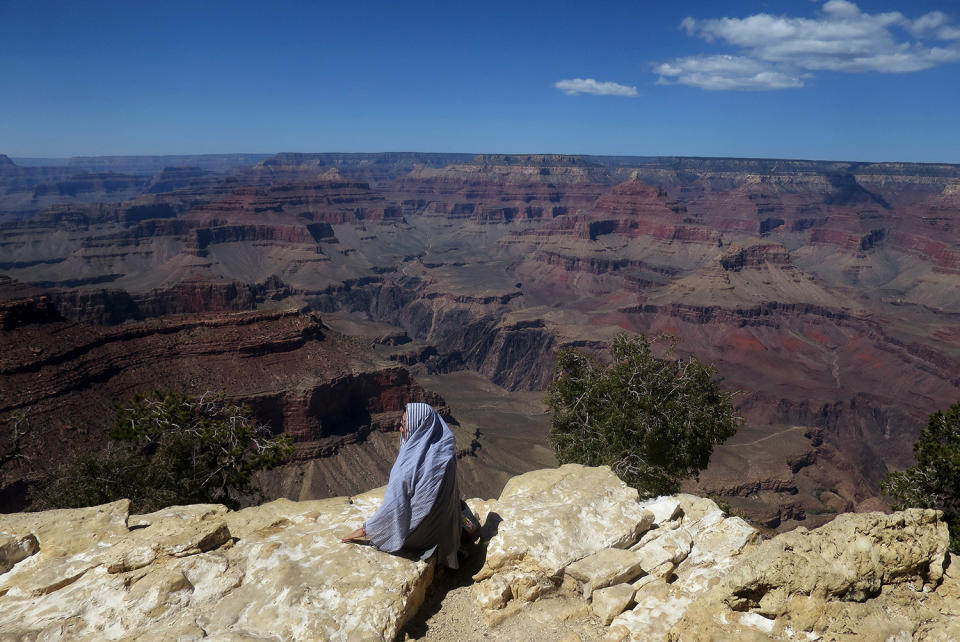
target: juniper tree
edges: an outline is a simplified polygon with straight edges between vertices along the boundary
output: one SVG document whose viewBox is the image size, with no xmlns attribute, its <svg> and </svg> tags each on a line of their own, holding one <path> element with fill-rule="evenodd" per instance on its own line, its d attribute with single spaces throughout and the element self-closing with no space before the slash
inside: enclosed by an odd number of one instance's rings
<svg viewBox="0 0 960 642">
<path fill-rule="evenodd" d="M 274 437 L 267 427 L 255 421 L 249 408 L 228 402 L 222 395 L 208 393 L 198 397 L 173 393 L 154 392 L 117 406 L 116 422 L 106 446 L 98 451 L 80 453 L 65 462 L 32 497 L 32 509 L 42 509 L 89 506 L 127 498 L 131 499 L 131 511 L 148 512 L 173 504 L 220 503 L 237 508 L 239 498 L 260 493 L 253 481 L 253 473 L 280 464 L 292 454 L 293 446 L 289 436 Z"/>
<path fill-rule="evenodd" d="M 589 465 L 609 465 L 618 476 L 646 496 L 677 492 L 682 480 L 695 475 L 707 466 L 714 447 L 734 435 L 740 423 L 729 394 L 721 391 L 714 381 L 717 370 L 693 357 L 681 359 L 660 359 L 654 356 L 649 338 L 622 334 L 616 337 L 610 347 L 611 363 L 605 363 L 594 357 L 572 349 L 560 350 L 548 397 L 548 404 L 553 414 L 550 437 L 560 463 L 574 462 Z"/>
<path fill-rule="evenodd" d="M 892 505 L 895 510 L 912 507 L 941 509 L 950 530 L 950 549 L 955 552 L 960 552 L 960 401 L 945 411 L 934 412 L 929 418 L 927 425 L 922 428 L 913 448 L 916 464 L 902 471 L 889 473 L 881 483 L 881 490 L 893 500 Z"/>
</svg>

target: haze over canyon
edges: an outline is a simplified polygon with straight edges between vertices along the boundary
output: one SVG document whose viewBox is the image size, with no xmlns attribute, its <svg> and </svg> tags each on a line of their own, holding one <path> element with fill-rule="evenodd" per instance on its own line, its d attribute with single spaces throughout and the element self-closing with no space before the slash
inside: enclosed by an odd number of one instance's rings
<svg viewBox="0 0 960 642">
<path fill-rule="evenodd" d="M 396 421 L 405 401 L 428 400 L 453 420 L 460 447 L 462 485 L 467 496 L 495 496 L 509 476 L 554 463 L 546 438 L 549 420 L 542 403 L 557 350 L 568 345 L 599 354 L 618 331 L 676 336 L 676 353 L 714 363 L 746 421 L 738 434 L 715 451 L 710 467 L 689 488 L 721 496 L 737 511 L 770 530 L 817 525 L 839 512 L 883 508 L 878 485 L 885 473 L 912 464 L 911 446 L 928 413 L 960 400 L 960 165 L 706 158 L 531 155 L 284 153 L 0 160 L 0 412 L 7 434 L 21 414 L 35 432 L 23 445 L 28 455 L 54 464 L 73 451 L 104 442 L 115 402 L 158 387 L 200 393 L 213 389 L 251 405 L 258 418 L 297 441 L 296 460 L 261 480 L 271 495 L 307 499 L 352 494 L 383 484 L 394 454 Z M 13 465 L 3 470 L 0 511 L 20 510 L 37 471 Z"/>
</svg>

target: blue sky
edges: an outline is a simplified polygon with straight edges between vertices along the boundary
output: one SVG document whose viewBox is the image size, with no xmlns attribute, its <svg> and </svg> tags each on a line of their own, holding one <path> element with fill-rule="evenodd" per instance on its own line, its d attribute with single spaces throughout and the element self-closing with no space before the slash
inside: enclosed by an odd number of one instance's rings
<svg viewBox="0 0 960 642">
<path fill-rule="evenodd" d="M 61 2 L 0 0 L 0 153 L 19 156 L 305 151 L 417 151 L 726 156 L 960 162 L 960 0 L 707 2 L 399 2 Z"/>
</svg>

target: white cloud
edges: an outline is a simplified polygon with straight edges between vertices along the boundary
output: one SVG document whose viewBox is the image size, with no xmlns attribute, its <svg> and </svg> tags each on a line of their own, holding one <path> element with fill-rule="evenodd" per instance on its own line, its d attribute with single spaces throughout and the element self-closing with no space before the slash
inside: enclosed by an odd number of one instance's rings
<svg viewBox="0 0 960 642">
<path fill-rule="evenodd" d="M 940 28 L 946 26 L 950 21 L 947 15 L 939 11 L 934 11 L 924 15 L 917 19 L 904 25 L 916 36 L 921 37 L 934 33 Z"/>
<path fill-rule="evenodd" d="M 661 75 L 658 84 L 680 84 L 696 86 L 709 90 L 763 90 L 802 87 L 803 83 L 801 76 L 784 73 L 762 62 L 746 57 L 723 55 L 716 56 L 695 56 L 677 59 L 669 63 L 664 63 L 655 67 L 654 71 Z"/>
<path fill-rule="evenodd" d="M 622 85 L 614 82 L 600 82 L 590 78 L 573 78 L 575 79 L 562 80 L 555 83 L 554 87 L 561 90 L 566 94 L 571 95 L 576 95 L 581 93 L 607 96 L 619 96 L 634 97 L 638 95 L 636 87 Z"/>
<path fill-rule="evenodd" d="M 867 72 L 913 72 L 960 60 L 960 46 L 947 41 L 942 47 L 902 39 L 906 32 L 917 38 L 944 41 L 960 40 L 960 28 L 952 24 L 950 16 L 938 11 L 930 12 L 912 21 L 899 12 L 870 14 L 862 12 L 857 5 L 847 0 L 829 0 L 823 4 L 817 18 L 802 18 L 761 13 L 742 18 L 697 19 L 690 17 L 684 19 L 679 26 L 689 35 L 711 42 L 725 43 L 738 48 L 737 56 L 690 56 L 655 66 L 654 71 L 661 75 L 659 83 L 692 85 L 708 89 L 777 89 L 802 86 L 810 71 Z"/>
<path fill-rule="evenodd" d="M 960 40 L 960 27 L 952 26 L 945 26 L 937 31 L 937 38 L 943 40 Z"/>
</svg>

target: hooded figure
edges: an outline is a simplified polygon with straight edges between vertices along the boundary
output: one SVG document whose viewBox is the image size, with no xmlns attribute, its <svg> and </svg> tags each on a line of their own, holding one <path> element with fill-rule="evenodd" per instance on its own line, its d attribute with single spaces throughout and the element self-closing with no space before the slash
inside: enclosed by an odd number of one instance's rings
<svg viewBox="0 0 960 642">
<path fill-rule="evenodd" d="M 455 438 L 448 426 L 430 405 L 422 403 L 411 403 L 406 406 L 406 433 L 396 460 L 392 468 L 382 505 L 373 516 L 365 522 L 363 529 L 371 542 L 380 550 L 393 553 L 403 549 L 420 554 L 425 559 L 436 549 L 439 560 L 454 569 L 458 567 L 457 553 L 461 531 L 460 500 L 456 475 Z"/>
</svg>

